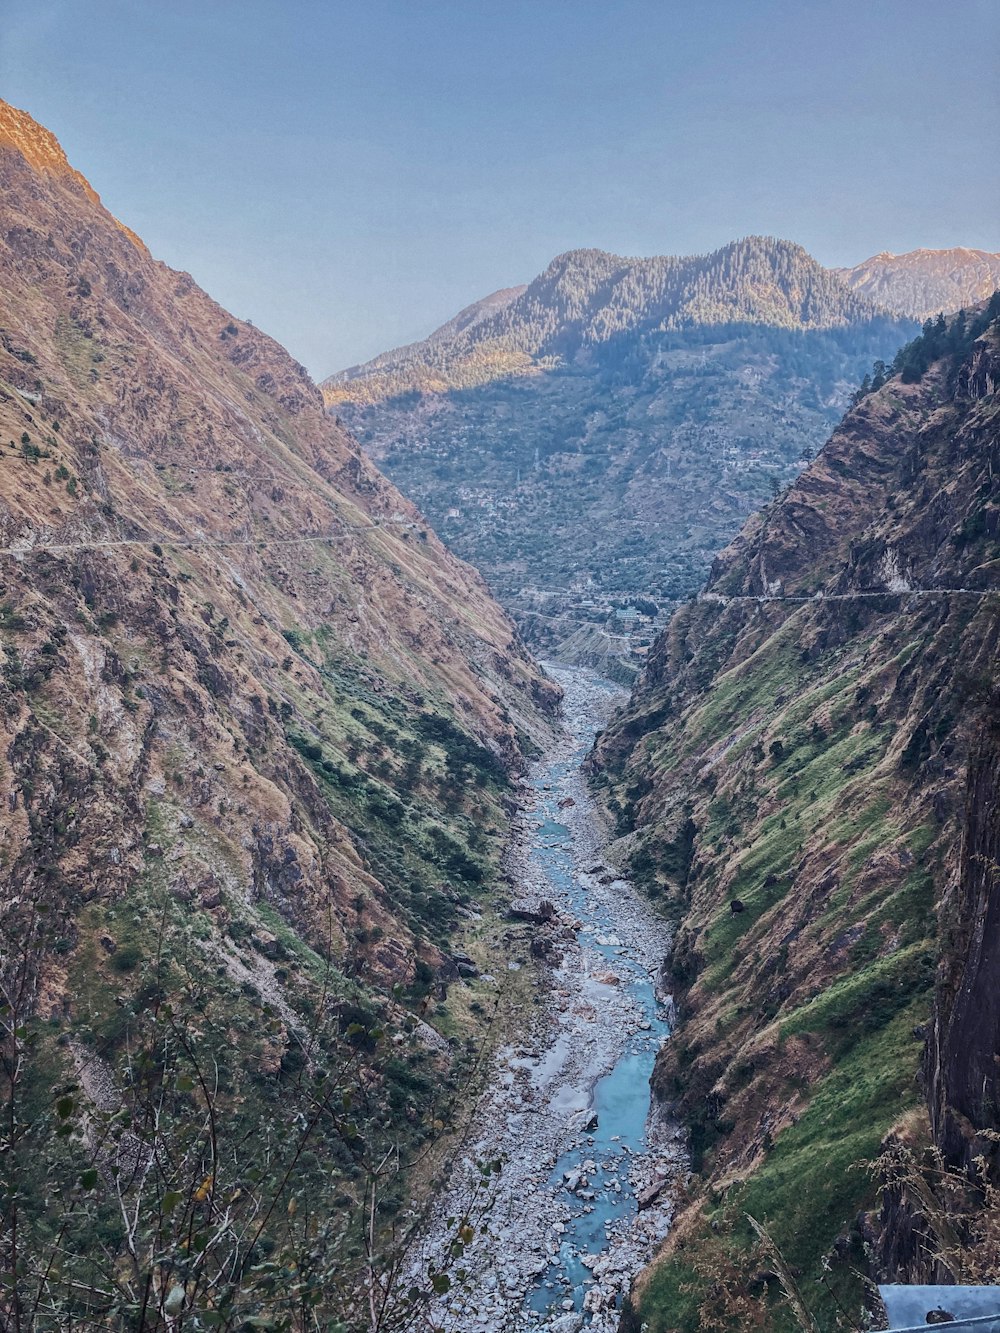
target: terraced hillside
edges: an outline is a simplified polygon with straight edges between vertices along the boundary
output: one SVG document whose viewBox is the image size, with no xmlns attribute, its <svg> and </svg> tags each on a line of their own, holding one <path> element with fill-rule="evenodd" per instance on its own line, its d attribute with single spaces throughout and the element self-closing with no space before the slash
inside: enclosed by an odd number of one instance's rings
<svg viewBox="0 0 1000 1333">
<path fill-rule="evenodd" d="M 599 740 L 595 764 L 632 866 L 678 924 L 669 967 L 682 1021 L 656 1066 L 655 1089 L 690 1128 L 695 1182 L 666 1248 L 637 1293 L 640 1314 L 652 1330 L 798 1326 L 778 1292 L 780 1267 L 745 1219 L 749 1213 L 768 1229 L 822 1329 L 865 1325 L 859 1270 L 924 1277 L 943 1272 L 927 1256 L 949 1248 L 923 1205 L 894 1203 L 879 1220 L 869 1164 L 888 1138 L 918 1151 L 934 1140 L 953 1163 L 984 1149 L 995 1173 L 995 1105 L 970 1096 L 968 1077 L 992 1079 L 990 1045 L 1000 1020 L 979 921 L 995 909 L 995 878 L 979 861 L 998 813 L 983 768 L 995 729 L 1000 620 L 1000 296 L 973 317 L 937 322 L 901 354 L 887 382 L 855 406 L 802 477 L 752 519 L 716 561 L 701 597 L 679 610 L 657 644 L 631 705 Z"/>
<path fill-rule="evenodd" d="M 354 430 L 365 449 L 423 509 L 451 548 L 480 569 L 533 644 L 604 667 L 608 648 L 628 659 L 633 635 L 629 617 L 635 598 L 657 610 L 699 587 L 717 550 L 736 533 L 748 514 L 793 478 L 838 421 L 857 382 L 876 356 L 889 359 L 917 325 L 882 310 L 789 242 L 753 236 L 706 256 L 629 259 L 590 249 L 561 255 L 524 290 L 498 294 L 495 309 L 417 343 L 333 376 L 322 385 L 329 409 Z"/>
<path fill-rule="evenodd" d="M 45 129 L 0 102 L 0 684 L 0 1095 L 4 1104 L 0 1323 L 9 1328 L 163 1328 L 183 1310 L 198 1311 L 199 1327 L 290 1327 L 291 1309 L 330 1322 L 350 1303 L 365 1244 L 380 1246 L 407 1188 L 402 1166 L 443 1117 L 485 1013 L 468 987 L 447 998 L 460 969 L 451 955 L 494 883 L 511 798 L 508 784 L 558 700 L 478 575 L 446 552 L 420 517 L 331 420 L 305 370 L 264 334 L 224 312 L 185 274 L 168 269 L 106 211 Z"/>
</svg>

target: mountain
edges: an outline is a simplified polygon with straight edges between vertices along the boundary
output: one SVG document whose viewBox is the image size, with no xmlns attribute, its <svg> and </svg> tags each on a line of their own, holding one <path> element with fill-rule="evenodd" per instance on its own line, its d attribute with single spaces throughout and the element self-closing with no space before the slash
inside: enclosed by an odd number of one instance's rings
<svg viewBox="0 0 1000 1333">
<path fill-rule="evenodd" d="M 872 310 L 863 298 L 853 298 L 799 247 L 754 236 L 707 257 L 627 259 L 598 250 L 576 250 L 560 256 L 528 287 L 507 289 L 469 307 L 427 339 L 325 380 L 329 400 L 339 402 L 338 388 L 350 388 L 373 402 L 413 386 L 424 371 L 455 389 L 479 378 L 477 363 L 486 360 L 483 372 L 496 379 L 503 366 L 492 357 L 528 355 L 535 361 L 554 356 L 571 360 L 584 347 L 602 345 L 621 333 L 640 328 L 667 330 L 694 324 L 748 322 L 803 329 L 835 326 L 870 317 Z M 429 353 L 428 342 L 441 350 Z"/>
<path fill-rule="evenodd" d="M 391 1141 L 397 1174 L 379 1176 L 380 1205 L 364 1204 L 365 1228 L 401 1207 L 404 1165 L 468 1070 L 460 1030 L 474 1046 L 483 1009 L 449 993 L 458 945 L 480 952 L 491 899 L 516 773 L 547 726 L 560 692 L 541 674 L 479 576 L 445 550 L 421 517 L 332 420 L 307 372 L 266 335 L 220 308 L 184 273 L 169 269 L 106 211 L 47 130 L 0 102 L 0 644 L 0 857 L 0 1081 L 5 1127 L 2 1217 L 3 1325 L 148 1327 L 194 1302 L 212 1327 L 246 1327 L 294 1305 L 336 1322 L 370 1177 L 368 1153 Z M 298 1202 L 308 1219 L 309 1273 L 291 1222 Z M 272 1273 L 288 1262 L 303 1280 L 276 1290 Z"/>
<path fill-rule="evenodd" d="M 355 430 L 365 449 L 425 511 L 453 549 L 479 567 L 532 643 L 592 664 L 629 651 L 638 605 L 671 604 L 699 585 L 716 550 L 736 532 L 747 514 L 802 467 L 802 457 L 820 446 L 873 357 L 890 357 L 916 325 L 888 315 L 791 243 L 753 236 L 704 257 L 629 259 L 590 249 L 562 255 L 528 286 L 487 314 L 473 307 L 475 321 L 332 377 L 322 385 L 329 410 Z"/>
<path fill-rule="evenodd" d="M 822 1329 L 869 1325 L 859 1272 L 890 1281 L 990 1281 L 997 1250 L 990 1220 L 999 1172 L 995 1052 L 1000 1023 L 996 952 L 988 924 L 996 915 L 998 669 L 1000 665 L 1000 462 L 996 427 L 1000 378 L 1000 292 L 987 307 L 937 324 L 901 352 L 884 385 L 860 399 L 801 477 L 753 518 L 716 561 L 702 593 L 677 612 L 655 645 L 632 701 L 601 736 L 592 765 L 619 832 L 618 852 L 677 924 L 668 969 L 679 1010 L 679 1025 L 658 1058 L 654 1089 L 689 1128 L 695 1179 L 662 1255 L 638 1288 L 639 1316 L 652 1332 L 717 1327 L 801 1328 L 778 1299 L 773 1241 Z M 765 1226 L 771 1241 L 759 1243 L 746 1214 Z"/>
<path fill-rule="evenodd" d="M 940 250 L 920 249 L 900 255 L 883 252 L 853 267 L 831 270 L 853 290 L 894 313 L 923 320 L 942 312 L 951 313 L 987 300 L 1000 285 L 1000 254 L 961 247 Z"/>
</svg>

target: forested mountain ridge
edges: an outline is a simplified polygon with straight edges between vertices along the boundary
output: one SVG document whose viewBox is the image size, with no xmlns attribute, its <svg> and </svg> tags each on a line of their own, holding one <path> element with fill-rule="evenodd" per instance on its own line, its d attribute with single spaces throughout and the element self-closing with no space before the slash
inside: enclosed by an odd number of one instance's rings
<svg viewBox="0 0 1000 1333">
<path fill-rule="evenodd" d="M 422 341 L 384 353 L 370 361 L 329 376 L 322 384 L 329 403 L 374 401 L 420 387 L 422 374 L 450 388 L 465 386 L 464 364 L 486 354 L 479 344 L 495 344 L 495 351 L 541 357 L 572 354 L 584 345 L 604 342 L 624 331 L 636 327 L 670 329 L 694 324 L 748 321 L 792 328 L 830 327 L 862 321 L 881 311 L 914 321 L 986 300 L 1000 281 L 1000 255 L 959 247 L 949 250 L 922 249 L 898 255 L 885 251 L 851 268 L 824 269 L 799 245 L 766 237 L 747 237 L 706 256 L 626 258 L 595 249 L 572 250 L 556 258 L 530 285 L 503 289 L 469 306 Z"/>
<path fill-rule="evenodd" d="M 45 128 L 0 102 L 0 759 L 0 858 L 0 1095 L 4 1104 L 0 1322 L 9 1327 L 161 1327 L 181 1309 L 198 1308 L 200 1326 L 233 1328 L 307 1308 L 334 1323 L 350 1299 L 359 1251 L 359 1212 L 384 1132 L 404 1165 L 459 1080 L 466 1049 L 435 1031 L 476 1032 L 469 991 L 454 1015 L 446 999 L 458 938 L 494 880 L 516 772 L 558 700 L 478 575 L 446 552 L 420 516 L 331 419 L 306 371 L 265 334 L 224 312 L 187 275 L 167 268 L 109 214 Z M 405 1192 L 403 1176 L 384 1172 L 362 1215 L 376 1246 Z M 274 1282 L 283 1263 L 296 1281 Z"/>
<path fill-rule="evenodd" d="M 656 644 L 633 700 L 599 740 L 594 769 L 618 824 L 621 853 L 678 923 L 669 968 L 681 1021 L 657 1062 L 656 1090 L 690 1128 L 696 1183 L 660 1259 L 639 1287 L 638 1308 L 652 1330 L 695 1330 L 720 1317 L 742 1327 L 796 1327 L 772 1287 L 751 1277 L 774 1263 L 745 1220 L 748 1213 L 768 1228 L 822 1329 L 836 1327 L 840 1310 L 864 1326 L 859 1268 L 883 1280 L 995 1280 L 995 1241 L 982 1205 L 998 1178 L 995 1099 L 971 1092 L 995 1082 L 996 956 L 980 928 L 998 909 L 993 845 L 1000 814 L 990 764 L 996 750 L 996 680 L 1000 654 L 1000 294 L 984 309 L 933 324 L 899 355 L 884 384 L 860 400 L 797 482 L 755 516 L 715 562 L 702 596 L 677 612 Z M 937 1169 L 965 1171 L 981 1152 L 989 1179 L 977 1193 Z M 879 1179 L 890 1186 L 879 1209 L 874 1190 Z M 893 1165 L 864 1173 L 884 1151 Z M 940 1164 L 921 1156 L 931 1144 L 944 1155 Z"/>
<path fill-rule="evenodd" d="M 950 313 L 986 300 L 1000 285 L 1000 254 L 962 247 L 949 249 L 921 249 L 897 255 L 885 251 L 851 268 L 833 269 L 833 273 L 844 280 L 851 289 L 897 314 L 925 319 L 941 312 Z"/>
<path fill-rule="evenodd" d="M 594 249 L 572 250 L 556 258 L 529 286 L 509 289 L 472 306 L 425 340 L 330 377 L 322 384 L 329 403 L 379 400 L 420 386 L 421 373 L 436 374 L 451 388 L 464 387 L 466 367 L 478 359 L 490 361 L 498 375 L 501 355 L 571 359 L 585 348 L 595 347 L 631 330 L 673 330 L 691 325 L 747 322 L 802 329 L 833 327 L 872 318 L 877 312 L 864 296 L 853 296 L 841 281 L 811 259 L 800 246 L 770 238 L 750 237 L 706 256 L 626 258 Z M 497 310 L 481 309 L 500 298 Z"/>
<path fill-rule="evenodd" d="M 771 492 L 788 481 L 828 434 L 872 359 L 890 356 L 916 325 L 886 314 L 789 242 L 752 236 L 704 257 L 627 259 L 590 249 L 561 255 L 518 296 L 456 335 L 407 347 L 323 382 L 329 409 L 355 429 L 364 447 L 426 511 L 450 545 L 482 570 L 533 642 L 548 648 L 617 633 L 616 618 L 634 597 L 670 602 L 697 587 L 714 553 Z"/>
</svg>

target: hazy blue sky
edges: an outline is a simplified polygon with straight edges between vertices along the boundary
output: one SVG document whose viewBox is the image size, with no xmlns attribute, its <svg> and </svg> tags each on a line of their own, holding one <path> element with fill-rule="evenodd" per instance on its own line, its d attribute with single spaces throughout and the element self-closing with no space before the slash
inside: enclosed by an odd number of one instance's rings
<svg viewBox="0 0 1000 1333">
<path fill-rule="evenodd" d="M 0 94 L 50 127 L 111 209 L 145 238 L 156 256 L 190 272 L 220 302 L 274 334 L 318 376 L 424 333 L 480 294 L 533 277 L 556 253 L 583 245 L 639 254 L 701 252 L 751 232 L 778 234 L 799 241 L 826 264 L 853 263 L 879 250 L 962 244 L 1000 250 L 998 0 L 433 0 L 0 0 Z"/>
</svg>

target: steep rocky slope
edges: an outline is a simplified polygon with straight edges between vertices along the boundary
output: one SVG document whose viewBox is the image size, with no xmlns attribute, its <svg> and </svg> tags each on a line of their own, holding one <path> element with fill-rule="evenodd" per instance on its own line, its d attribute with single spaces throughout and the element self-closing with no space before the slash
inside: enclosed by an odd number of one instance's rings
<svg viewBox="0 0 1000 1333">
<path fill-rule="evenodd" d="M 421 1137 L 425 1107 L 455 1075 L 447 1043 L 408 1013 L 416 1007 L 449 1033 L 457 1020 L 434 987 L 458 974 L 449 956 L 456 930 L 494 877 L 510 799 L 507 780 L 558 700 L 478 575 L 447 553 L 419 516 L 329 417 L 308 374 L 268 337 L 219 308 L 186 274 L 169 270 L 108 213 L 44 128 L 0 102 L 0 723 L 2 1035 L 5 1154 L 3 1261 L 26 1281 L 55 1262 L 42 1304 L 58 1328 L 67 1292 L 80 1292 L 77 1315 L 131 1328 L 120 1265 L 137 1262 L 113 1175 L 101 1168 L 105 1198 L 85 1157 L 97 1112 L 132 1105 L 145 1076 L 164 1070 L 166 1043 L 141 1062 L 144 1026 L 169 1014 L 180 1071 L 171 1101 L 145 1103 L 158 1124 L 195 1124 L 215 1106 L 205 1179 L 215 1178 L 222 1140 L 237 1142 L 226 1188 L 252 1197 L 250 1181 L 275 1183 L 313 1108 L 300 1079 L 348 1059 L 365 1067 L 348 1080 L 369 1098 L 357 1124 L 387 1127 L 399 1145 Z M 348 1220 L 365 1185 L 357 1139 L 335 1123 L 310 1147 L 304 1176 L 315 1207 Z M 175 1142 L 154 1138 L 139 1185 L 158 1188 L 159 1245 L 213 1202 L 170 1173 L 195 1169 Z M 84 1178 L 90 1191 L 61 1240 L 80 1262 L 67 1274 L 51 1249 L 58 1210 L 39 1208 L 45 1174 L 62 1189 Z M 222 1265 L 212 1305 L 255 1287 L 234 1278 L 259 1250 L 236 1247 Z M 74 1061 L 85 1092 L 68 1093 L 70 1138 L 54 1136 L 51 1090 L 72 1081 Z M 171 1254 L 149 1265 L 146 1299 L 163 1314 Z M 395 1056 L 387 1065 L 366 1033 L 381 1023 L 399 1030 Z M 1 1322 L 28 1318 L 6 1286 Z M 163 1197 L 185 1202 L 165 1219 Z"/>
<path fill-rule="evenodd" d="M 931 327 L 899 357 L 887 383 L 858 403 L 797 482 L 756 516 L 715 563 L 703 594 L 673 616 L 631 704 L 600 739 L 595 763 L 632 865 L 679 924 L 669 966 L 682 1021 L 659 1061 L 654 1086 L 690 1127 L 695 1184 L 666 1250 L 639 1292 L 640 1311 L 653 1330 L 729 1327 L 794 1327 L 767 1274 L 777 1270 L 744 1219 L 748 1212 L 769 1228 L 823 1329 L 835 1327 L 840 1302 L 858 1320 L 863 1294 L 854 1276 L 874 1243 L 885 1275 L 906 1269 L 872 1213 L 873 1185 L 861 1164 L 876 1158 L 885 1135 L 918 1149 L 935 1138 L 952 1162 L 972 1152 L 978 1130 L 995 1128 L 995 1105 L 976 1090 L 991 1085 L 998 1017 L 989 924 L 995 911 L 995 683 L 1000 645 L 1000 300 L 974 318 Z M 929 1031 L 928 1082 L 917 1080 Z"/>
<path fill-rule="evenodd" d="M 1000 254 L 962 247 L 948 249 L 920 249 L 899 255 L 882 252 L 853 267 L 833 270 L 851 289 L 893 312 L 923 320 L 940 312 L 951 313 L 987 300 L 1000 285 Z"/>
<path fill-rule="evenodd" d="M 482 570 L 533 643 L 595 662 L 604 655 L 578 645 L 605 634 L 605 647 L 629 656 L 629 637 L 615 621 L 637 593 L 658 604 L 684 596 L 701 583 L 714 552 L 735 534 L 746 515 L 792 478 L 838 420 L 856 380 L 874 357 L 889 357 L 916 326 L 887 315 L 789 242 L 756 237 L 701 257 L 629 259 L 590 249 L 561 255 L 521 293 L 468 325 L 335 375 L 322 386 L 331 410 L 355 429 L 365 448 L 425 510 L 451 547 Z"/>
</svg>

